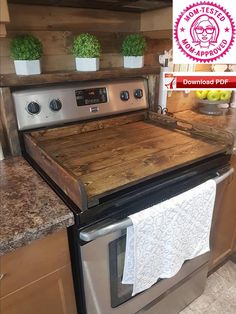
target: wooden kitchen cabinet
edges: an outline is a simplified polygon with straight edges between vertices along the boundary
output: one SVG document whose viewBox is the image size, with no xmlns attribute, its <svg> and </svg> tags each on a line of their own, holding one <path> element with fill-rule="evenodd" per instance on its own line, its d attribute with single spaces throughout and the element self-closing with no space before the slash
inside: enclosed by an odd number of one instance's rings
<svg viewBox="0 0 236 314">
<path fill-rule="evenodd" d="M 0 37 L 6 37 L 6 23 L 10 22 L 9 12 L 8 7 L 7 0 L 0 0 Z"/>
<path fill-rule="evenodd" d="M 38 280 L 37 280 L 26 286 L 1 299 L 1 313 L 4 314 L 47 314 L 51 313 L 60 314 L 71 314 L 76 313 L 72 285 L 71 270 L 69 264 L 60 269 Z"/>
<path fill-rule="evenodd" d="M 76 309 L 73 285 L 70 261 L 66 229 L 48 236 L 43 239 L 35 241 L 31 244 L 15 250 L 15 251 L 2 256 L 0 260 L 0 271 L 3 276 L 0 283 L 0 313 L 5 314 L 50 314 L 54 313 L 61 314 L 76 314 Z"/>
<path fill-rule="evenodd" d="M 232 156 L 232 165 L 235 171 L 233 180 L 228 186 L 224 192 L 225 194 L 222 193 L 216 201 L 218 204 L 213 219 L 213 227 L 211 241 L 211 247 L 212 251 L 210 263 L 210 271 L 216 267 L 236 251 L 235 235 L 236 229 L 236 156 Z"/>
</svg>

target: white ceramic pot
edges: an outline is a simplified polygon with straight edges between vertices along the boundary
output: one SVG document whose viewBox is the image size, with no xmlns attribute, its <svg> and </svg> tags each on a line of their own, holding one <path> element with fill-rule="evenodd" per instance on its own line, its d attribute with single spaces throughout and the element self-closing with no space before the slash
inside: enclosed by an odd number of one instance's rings
<svg viewBox="0 0 236 314">
<path fill-rule="evenodd" d="M 40 60 L 14 60 L 15 70 L 17 75 L 33 75 L 40 74 L 41 72 L 41 65 Z"/>
<path fill-rule="evenodd" d="M 99 68 L 99 58 L 75 58 L 76 64 L 76 70 L 79 71 L 97 71 Z"/>
<path fill-rule="evenodd" d="M 127 68 L 142 68 L 144 65 L 144 56 L 124 56 L 124 67 Z"/>
</svg>

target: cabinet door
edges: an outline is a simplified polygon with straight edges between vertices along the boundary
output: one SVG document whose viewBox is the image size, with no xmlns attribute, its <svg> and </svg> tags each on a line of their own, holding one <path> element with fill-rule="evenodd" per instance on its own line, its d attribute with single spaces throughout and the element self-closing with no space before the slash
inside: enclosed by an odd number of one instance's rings
<svg viewBox="0 0 236 314">
<path fill-rule="evenodd" d="M 217 266 L 232 254 L 234 242 L 234 236 L 236 228 L 236 156 L 233 156 L 232 161 L 233 166 L 235 171 L 233 181 L 229 185 L 224 187 L 219 194 L 216 200 L 216 206 L 214 215 L 213 219 L 213 223 L 211 235 L 211 247 L 212 251 L 210 263 L 210 270 Z"/>
<path fill-rule="evenodd" d="M 37 240 L 28 245 L 21 247 L 14 251 L 0 257 L 0 272 L 5 275 L 1 281 L 0 297 L 5 296 L 41 278 L 61 268 L 70 263 L 70 259 L 69 252 L 67 234 L 66 230 L 61 230 L 42 239 Z"/>
<path fill-rule="evenodd" d="M 76 310 L 71 272 L 70 264 L 64 267 L 22 288 L 0 299 L 0 312 L 6 314 L 75 314 Z"/>
</svg>

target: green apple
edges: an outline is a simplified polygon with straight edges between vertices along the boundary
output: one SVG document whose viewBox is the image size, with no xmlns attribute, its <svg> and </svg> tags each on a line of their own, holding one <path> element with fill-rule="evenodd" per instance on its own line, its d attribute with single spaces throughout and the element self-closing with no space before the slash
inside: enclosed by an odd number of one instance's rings
<svg viewBox="0 0 236 314">
<path fill-rule="evenodd" d="M 221 90 L 220 93 L 220 99 L 224 101 L 228 101 L 231 97 L 232 91 L 226 90 Z"/>
<path fill-rule="evenodd" d="M 220 91 L 218 90 L 210 90 L 207 95 L 207 99 L 210 101 L 218 101 L 220 98 Z"/>
<path fill-rule="evenodd" d="M 202 99 L 206 99 L 208 92 L 208 90 L 197 90 L 195 93 L 197 97 L 197 98 Z"/>
</svg>

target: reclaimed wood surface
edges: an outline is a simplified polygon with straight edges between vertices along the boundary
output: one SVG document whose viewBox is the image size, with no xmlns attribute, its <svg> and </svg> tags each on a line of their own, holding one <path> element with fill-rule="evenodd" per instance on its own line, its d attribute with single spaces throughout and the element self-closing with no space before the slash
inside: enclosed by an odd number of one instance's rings
<svg viewBox="0 0 236 314">
<path fill-rule="evenodd" d="M 151 67 L 145 67 L 138 69 L 126 69 L 122 68 L 104 69 L 94 72 L 79 72 L 75 71 L 69 72 L 58 72 L 44 73 L 39 75 L 19 76 L 14 74 L 10 74 L 0 75 L 0 86 L 6 86 L 15 87 L 20 86 L 41 85 L 59 83 L 73 82 L 80 81 L 80 82 L 84 81 L 112 79 L 131 78 L 146 76 L 150 74 L 159 74 L 160 66 L 153 66 Z"/>
<path fill-rule="evenodd" d="M 127 12 L 140 12 L 157 9 L 167 7 L 172 5 L 172 0 L 142 0 L 140 6 L 139 3 L 135 4 L 136 0 L 96 0 L 65 0 L 34 0 L 34 4 L 41 5 L 58 6 L 71 7 L 86 8 L 93 9 L 118 11 Z M 15 3 L 32 4 L 32 0 L 9 0 L 9 2 Z"/>
<path fill-rule="evenodd" d="M 15 114 L 14 106 L 10 89 L 7 87 L 3 88 L 0 88 L 0 116 L 2 127 L 2 132 L 1 136 L 3 137 L 4 135 L 4 152 L 5 154 L 9 154 L 13 156 L 17 156 L 21 154 L 21 150 L 19 140 L 17 129 L 17 124 Z"/>
<path fill-rule="evenodd" d="M 75 184 L 72 194 L 70 190 L 70 182 L 79 182 L 86 194 L 88 207 L 97 203 L 101 197 L 137 183 L 157 176 L 174 169 L 187 165 L 225 150 L 225 145 L 210 138 L 187 134 L 180 130 L 169 129 L 157 124 L 157 122 L 146 119 L 144 115 L 140 116 L 140 121 L 137 121 L 137 114 L 130 114 L 130 119 L 127 124 L 112 126 L 112 118 L 97 121 L 97 129 L 92 128 L 85 133 L 84 125 L 78 124 L 61 128 L 55 128 L 49 131 L 35 131 L 26 135 L 26 143 L 31 142 L 31 150 L 29 151 L 50 175 L 54 175 L 55 182 L 64 189 L 77 205 L 81 205 L 80 195 L 76 194 Z M 135 117 L 133 123 L 131 117 Z M 64 183 L 65 175 L 67 183 Z"/>
<path fill-rule="evenodd" d="M 11 21 L 7 26 L 7 37 L 1 39 L 0 56 L 0 74 L 6 74 L 15 73 L 13 60 L 10 57 L 10 53 L 9 44 L 13 36 L 24 33 L 29 33 L 40 39 L 43 45 L 43 55 L 41 59 L 42 72 L 59 71 L 70 71 L 75 70 L 75 60 L 72 54 L 71 49 L 74 37 L 84 32 L 96 35 L 101 43 L 102 47 L 102 52 L 100 60 L 100 68 L 120 67 L 123 66 L 123 59 L 121 53 L 121 44 L 125 36 L 129 33 L 138 32 L 140 27 L 140 14 L 130 12 L 123 12 L 123 13 L 111 11 L 79 8 L 52 6 L 54 7 L 44 6 L 42 1 L 42 6 L 32 5 L 9 4 L 9 10 Z"/>
</svg>

